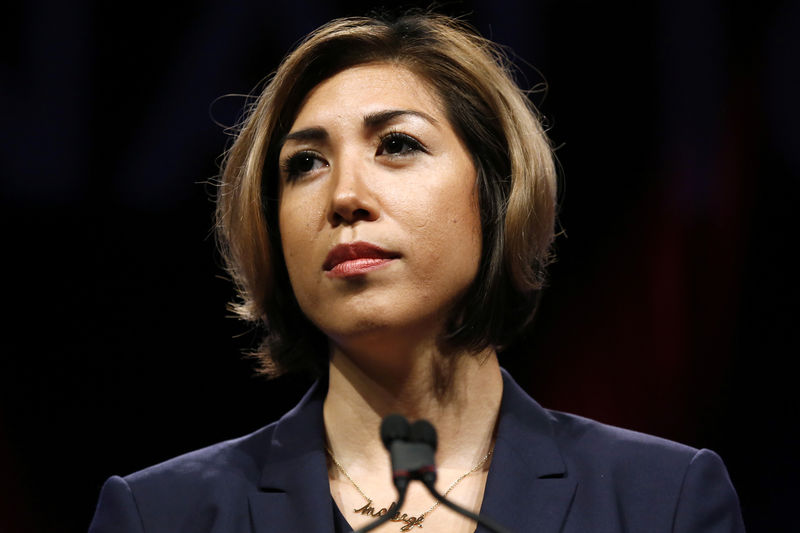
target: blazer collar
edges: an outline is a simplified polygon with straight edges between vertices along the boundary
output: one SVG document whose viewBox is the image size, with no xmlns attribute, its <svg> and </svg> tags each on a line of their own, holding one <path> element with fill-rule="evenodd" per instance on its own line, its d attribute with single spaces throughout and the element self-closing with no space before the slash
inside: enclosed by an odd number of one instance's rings
<svg viewBox="0 0 800 533">
<path fill-rule="evenodd" d="M 576 483 L 573 479 L 566 477 L 566 466 L 555 440 L 552 419 L 548 412 L 525 393 L 506 371 L 502 370 L 504 387 L 495 446 L 482 505 L 481 512 L 514 531 L 537 533 L 550 533 L 560 531 L 574 494 Z M 485 529 L 479 526 L 475 533 L 485 533 Z"/>
<path fill-rule="evenodd" d="M 276 531 L 299 531 L 311 533 L 331 533 L 333 529 L 333 506 L 329 490 L 324 435 L 323 403 L 327 387 L 326 380 L 319 380 L 310 389 L 296 407 L 283 416 L 275 425 L 259 484 L 259 491 L 251 494 L 249 499 L 253 529 L 256 533 L 266 533 Z"/>
<path fill-rule="evenodd" d="M 575 491 L 576 482 L 566 476 L 566 467 L 555 440 L 551 415 L 522 390 L 506 371 L 502 370 L 504 387 L 495 446 L 481 511 L 513 531 L 537 533 L 554 533 L 560 530 Z M 324 435 L 323 404 L 328 384 L 323 380 L 314 384 L 297 406 L 285 415 L 276 423 L 257 492 L 250 494 L 250 506 L 254 532 L 259 533 L 274 531 L 301 531 L 309 533 L 331 533 L 333 529 L 333 506 L 329 490 Z M 485 529 L 479 526 L 475 533 L 486 533 Z"/>
</svg>

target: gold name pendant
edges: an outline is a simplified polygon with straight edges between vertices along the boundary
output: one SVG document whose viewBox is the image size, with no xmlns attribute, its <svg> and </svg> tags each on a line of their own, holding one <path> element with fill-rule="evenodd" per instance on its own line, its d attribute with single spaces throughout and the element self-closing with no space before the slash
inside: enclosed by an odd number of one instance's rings
<svg viewBox="0 0 800 533">
<path fill-rule="evenodd" d="M 418 516 L 420 517 L 409 516 L 405 513 L 401 514 L 395 510 L 396 506 L 396 502 L 392 502 L 388 509 L 386 507 L 376 511 L 372 504 L 372 500 L 368 500 L 368 502 L 362 507 L 358 509 L 354 509 L 354 512 L 360 514 L 373 517 L 379 517 L 388 514 L 394 513 L 392 518 L 388 519 L 395 522 L 406 522 L 399 530 L 404 532 L 409 531 L 415 526 L 422 528 L 422 522 L 424 519 L 424 515 Z"/>
</svg>

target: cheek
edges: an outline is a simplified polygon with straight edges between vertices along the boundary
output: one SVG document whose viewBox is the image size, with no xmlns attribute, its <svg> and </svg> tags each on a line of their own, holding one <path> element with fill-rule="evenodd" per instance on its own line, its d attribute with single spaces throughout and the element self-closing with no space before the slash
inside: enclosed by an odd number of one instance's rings
<svg viewBox="0 0 800 533">
<path fill-rule="evenodd" d="M 482 232 L 479 202 L 479 194 L 475 182 L 474 171 L 470 165 L 472 171 L 470 179 L 464 182 L 458 198 L 458 205 L 450 206 L 448 224 L 452 231 L 458 236 L 458 240 L 461 244 L 461 250 L 456 254 L 454 259 L 462 262 L 461 267 L 470 277 L 470 283 L 477 274 L 482 248 Z"/>
<path fill-rule="evenodd" d="M 482 231 L 477 200 L 471 193 L 467 205 L 462 204 L 461 211 L 451 210 L 447 222 L 453 243 L 458 243 L 457 250 L 453 250 L 452 261 L 459 263 L 459 268 L 472 280 L 477 274 L 478 267 L 482 250 Z"/>
<path fill-rule="evenodd" d="M 283 250 L 286 257 L 307 254 L 310 250 L 309 243 L 324 221 L 324 208 L 313 194 L 304 194 L 304 190 L 287 192 L 282 195 L 279 206 L 278 218 L 279 228 Z"/>
<path fill-rule="evenodd" d="M 428 205 L 429 212 L 436 213 L 434 225 L 441 234 L 442 248 L 453 254 L 448 260 L 461 263 L 466 269 L 474 262 L 476 271 L 481 251 L 482 239 L 478 194 L 475 171 L 470 159 L 465 157 L 453 157 L 445 167 L 451 171 L 439 175 L 448 177 L 431 196 L 435 199 L 435 205 Z"/>
<path fill-rule="evenodd" d="M 297 199 L 295 195 L 286 195 L 281 198 L 278 220 L 283 254 L 290 280 L 296 294 L 304 276 L 309 267 L 313 263 L 311 255 L 312 249 L 310 245 L 314 227 L 312 207 Z"/>
<path fill-rule="evenodd" d="M 416 221 L 412 230 L 417 244 L 417 250 L 426 261 L 422 262 L 422 266 L 427 272 L 423 277 L 433 283 L 448 282 L 458 284 L 470 284 L 477 274 L 482 247 L 482 233 L 477 195 L 469 182 L 458 187 L 447 187 L 435 191 L 429 190 L 421 197 L 429 200 L 424 202 L 418 202 L 412 207 L 416 216 L 408 218 Z"/>
<path fill-rule="evenodd" d="M 292 244 L 298 239 L 296 223 L 293 216 L 293 210 L 286 206 L 286 202 L 282 199 L 280 204 L 278 220 L 280 240 L 284 257 L 287 262 L 287 267 L 291 276 L 291 269 L 289 264 L 294 256 L 294 251 L 298 248 Z"/>
<path fill-rule="evenodd" d="M 449 230 L 460 235 L 462 244 L 466 246 L 470 240 L 474 246 L 481 246 L 481 227 L 479 201 L 479 193 L 477 187 L 474 170 L 471 165 L 464 165 L 461 171 L 463 177 L 458 182 L 441 193 L 440 208 L 447 218 L 443 221 Z"/>
</svg>

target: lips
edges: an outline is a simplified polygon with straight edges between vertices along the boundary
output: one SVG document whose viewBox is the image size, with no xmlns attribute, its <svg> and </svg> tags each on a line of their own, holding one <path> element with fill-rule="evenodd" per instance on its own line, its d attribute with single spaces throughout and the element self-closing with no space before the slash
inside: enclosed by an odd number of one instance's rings
<svg viewBox="0 0 800 533">
<path fill-rule="evenodd" d="M 330 277 L 344 277 L 359 276 L 383 266 L 401 256 L 397 253 L 387 251 L 376 245 L 364 242 L 356 242 L 336 245 L 328 254 L 322 267 Z"/>
</svg>

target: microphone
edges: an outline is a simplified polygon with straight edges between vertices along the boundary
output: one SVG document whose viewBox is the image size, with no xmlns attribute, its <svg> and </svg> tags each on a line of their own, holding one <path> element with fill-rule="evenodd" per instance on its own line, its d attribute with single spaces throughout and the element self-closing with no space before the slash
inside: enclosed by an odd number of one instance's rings
<svg viewBox="0 0 800 533">
<path fill-rule="evenodd" d="M 381 423 L 380 432 L 381 439 L 384 445 L 390 453 L 392 468 L 393 481 L 399 493 L 405 491 L 410 480 L 410 475 L 405 458 L 398 457 L 403 453 L 397 450 L 404 443 L 408 440 L 410 433 L 410 426 L 408 421 L 403 415 L 397 414 L 390 414 L 385 417 Z"/>
<path fill-rule="evenodd" d="M 410 427 L 408 420 L 400 414 L 390 414 L 383 418 L 380 429 L 380 436 L 384 445 L 390 453 L 392 462 L 392 475 L 394 484 L 398 492 L 397 504 L 379 517 L 353 533 L 366 533 L 388 521 L 399 511 L 404 503 L 406 492 L 410 479 L 410 472 L 402 467 L 406 465 L 403 459 L 398 462 L 395 458 L 398 453 L 394 451 L 399 443 L 404 443 L 409 439 Z"/>
<path fill-rule="evenodd" d="M 474 513 L 465 509 L 446 498 L 435 489 L 436 478 L 435 453 L 439 439 L 434 426 L 426 420 L 420 419 L 410 425 L 404 416 L 392 413 L 383 419 L 380 430 L 381 439 L 391 456 L 392 473 L 393 481 L 398 491 L 398 501 L 392 512 L 388 512 L 353 533 L 365 533 L 379 526 L 389 520 L 399 512 L 404 502 L 407 488 L 411 480 L 420 480 L 434 497 L 447 507 L 475 521 L 494 533 L 511 533 L 508 529 L 485 516 Z"/>
<path fill-rule="evenodd" d="M 408 428 L 405 438 L 393 440 L 388 448 L 391 456 L 393 476 L 396 485 L 401 482 L 406 486 L 411 479 L 420 479 L 423 474 L 432 475 L 435 481 L 435 467 L 436 431 L 428 421 L 421 420 L 416 422 Z"/>
<path fill-rule="evenodd" d="M 434 484 L 437 478 L 435 463 L 435 453 L 437 448 L 438 440 L 436 431 L 433 425 L 426 420 L 420 419 L 413 423 L 410 428 L 409 435 L 409 441 L 423 447 L 425 451 L 418 452 L 421 465 L 416 468 L 414 478 L 420 480 L 424 483 Z"/>
<path fill-rule="evenodd" d="M 407 440 L 410 432 L 410 426 L 408 421 L 403 415 L 397 414 L 388 414 L 382 421 L 380 429 L 380 436 L 384 446 L 388 449 L 395 440 Z"/>
</svg>

